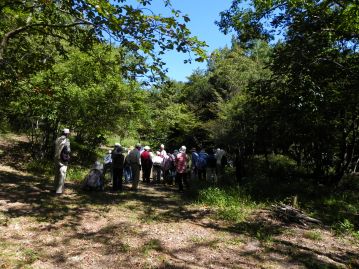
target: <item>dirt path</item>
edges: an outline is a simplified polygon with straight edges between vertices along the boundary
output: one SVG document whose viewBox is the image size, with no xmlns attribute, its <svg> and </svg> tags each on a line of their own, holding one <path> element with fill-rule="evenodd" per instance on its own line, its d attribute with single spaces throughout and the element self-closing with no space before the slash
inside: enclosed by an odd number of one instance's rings
<svg viewBox="0 0 359 269">
<path fill-rule="evenodd" d="M 62 196 L 55 196 L 51 193 L 52 183 L 51 179 L 37 177 L 19 171 L 2 163 L 0 167 L 0 268 L 359 268 L 359 247 L 347 238 L 334 237 L 330 231 L 318 228 L 309 230 L 299 227 L 289 227 L 272 219 L 266 210 L 257 211 L 250 220 L 238 223 L 226 223 L 215 220 L 210 209 L 191 203 L 171 188 L 160 186 L 144 186 L 137 192 L 112 193 L 108 191 L 101 193 L 89 193 L 81 192 L 76 184 L 67 184 L 66 193 Z"/>
</svg>

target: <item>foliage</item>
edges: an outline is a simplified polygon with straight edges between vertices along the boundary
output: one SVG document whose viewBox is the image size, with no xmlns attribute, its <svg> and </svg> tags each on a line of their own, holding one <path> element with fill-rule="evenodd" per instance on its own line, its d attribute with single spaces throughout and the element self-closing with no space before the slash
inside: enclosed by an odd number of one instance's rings
<svg viewBox="0 0 359 269">
<path fill-rule="evenodd" d="M 130 72 L 141 75 L 151 72 L 153 77 L 162 73 L 164 63 L 159 56 L 172 49 L 186 53 L 191 51 L 198 56 L 196 60 L 203 61 L 205 54 L 203 47 L 205 43 L 192 36 L 186 25 L 190 20 L 188 16 L 173 8 L 169 0 L 164 0 L 163 3 L 173 15 L 165 17 L 150 10 L 152 0 L 139 1 L 137 7 L 129 1 L 116 0 L 118 1 L 99 0 L 51 1 L 36 0 L 23 2 L 19 1 L 4 0 L 0 6 L 1 17 L 3 18 L 1 25 L 0 60 L 2 65 L 10 64 L 13 57 L 12 44 L 25 36 L 32 35 L 42 37 L 46 45 L 49 41 L 47 37 L 54 37 L 57 49 L 61 52 L 66 51 L 58 40 L 64 40 L 73 45 L 83 48 L 93 43 L 107 40 L 114 41 L 120 46 L 126 48 L 135 58 L 141 60 L 137 63 L 131 62 L 125 69 Z M 145 62 L 148 55 L 152 60 Z"/>
<path fill-rule="evenodd" d="M 211 187 L 200 190 L 198 198 L 199 202 L 203 204 L 215 207 L 217 210 L 217 216 L 221 219 L 239 221 L 244 221 L 254 208 L 256 208 L 259 206 L 252 201 L 250 197 L 245 194 L 241 189 L 237 188 L 220 189 L 217 187 Z"/>
<path fill-rule="evenodd" d="M 221 13 L 221 19 L 218 24 L 225 33 L 233 29 L 237 34 L 238 44 L 245 49 L 254 48 L 259 39 L 268 41 L 273 33 L 282 32 L 282 41 L 275 46 L 271 55 L 270 68 L 272 75 L 256 80 L 243 94 L 229 102 L 229 107 L 224 106 L 220 118 L 234 124 L 234 128 L 230 127 L 222 133 L 223 137 L 241 141 L 241 154 L 261 153 L 265 155 L 269 152 L 283 153 L 295 159 L 298 165 L 306 169 L 319 179 L 323 179 L 326 184 L 337 184 L 357 159 L 357 136 L 359 123 L 358 114 L 358 69 L 357 36 L 358 22 L 357 17 L 349 19 L 344 15 L 358 7 L 354 1 L 339 3 L 335 1 L 293 1 L 289 0 L 267 1 L 249 1 L 250 9 L 241 8 L 244 1 L 234 0 L 228 10 Z"/>
<path fill-rule="evenodd" d="M 76 49 L 69 49 L 68 59 L 58 58 L 51 69 L 38 72 L 27 79 L 19 83 L 18 96 L 11 104 L 11 113 L 31 131 L 37 133 L 31 133 L 31 137 L 38 140 L 32 142 L 39 145 L 39 152 L 46 153 L 58 130 L 61 126 L 69 126 L 76 134 L 76 141 L 80 142 L 92 147 L 104 141 L 106 134 L 123 128 L 120 124 L 122 119 L 130 120 L 140 114 L 142 93 L 136 84 L 125 83 L 119 74 L 120 66 L 116 64 L 120 57 L 121 51 L 107 46 L 96 46 L 90 54 L 82 52 Z"/>
<path fill-rule="evenodd" d="M 183 85 L 175 82 L 171 82 L 158 89 L 152 89 L 150 93 L 148 105 L 149 111 L 141 132 L 144 139 L 149 139 L 153 145 L 158 145 L 166 141 L 166 145 L 169 148 L 178 148 L 180 144 L 185 144 L 188 146 L 187 142 L 191 143 L 192 138 L 195 134 L 194 131 L 200 123 L 194 112 L 189 106 L 189 105 L 182 101 L 184 97 Z"/>
</svg>

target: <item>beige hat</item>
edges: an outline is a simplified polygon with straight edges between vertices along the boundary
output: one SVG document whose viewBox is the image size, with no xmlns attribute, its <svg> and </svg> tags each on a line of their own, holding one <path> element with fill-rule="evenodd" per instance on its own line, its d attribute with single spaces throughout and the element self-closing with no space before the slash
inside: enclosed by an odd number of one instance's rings
<svg viewBox="0 0 359 269">
<path fill-rule="evenodd" d="M 150 148 L 149 146 L 145 146 L 144 149 L 145 150 L 147 151 L 151 149 Z"/>
</svg>

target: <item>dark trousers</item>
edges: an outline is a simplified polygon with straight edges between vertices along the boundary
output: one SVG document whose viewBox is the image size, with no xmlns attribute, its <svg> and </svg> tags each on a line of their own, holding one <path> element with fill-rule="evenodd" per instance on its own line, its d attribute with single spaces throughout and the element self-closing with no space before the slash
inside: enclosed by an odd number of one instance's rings
<svg viewBox="0 0 359 269">
<path fill-rule="evenodd" d="M 189 186 L 187 179 L 187 173 L 178 173 L 177 171 L 176 177 L 176 181 L 179 186 L 179 190 L 182 191 L 183 189 L 183 184 L 185 185 L 188 190 Z"/>
<path fill-rule="evenodd" d="M 123 172 L 123 168 L 113 168 L 113 189 L 114 191 L 121 190 L 122 192 L 122 180 Z"/>
<path fill-rule="evenodd" d="M 143 180 L 144 182 L 148 182 L 149 184 L 150 180 L 150 177 L 152 166 L 153 165 L 143 164 L 142 167 L 143 176 Z"/>
<path fill-rule="evenodd" d="M 198 179 L 201 180 L 206 180 L 206 168 L 202 169 L 198 169 Z"/>
</svg>

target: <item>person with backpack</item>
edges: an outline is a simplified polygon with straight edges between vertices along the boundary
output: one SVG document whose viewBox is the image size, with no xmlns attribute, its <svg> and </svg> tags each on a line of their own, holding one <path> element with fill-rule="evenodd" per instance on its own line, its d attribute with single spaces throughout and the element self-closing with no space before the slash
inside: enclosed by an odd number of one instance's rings
<svg viewBox="0 0 359 269">
<path fill-rule="evenodd" d="M 69 141 L 70 129 L 66 128 L 62 130 L 62 135 L 56 139 L 55 144 L 55 156 L 54 160 L 55 164 L 55 174 L 54 181 L 55 189 L 55 193 L 59 195 L 63 193 L 64 189 L 64 185 L 66 177 L 68 165 L 70 158 L 70 139 Z"/>
<path fill-rule="evenodd" d="M 173 185 L 173 184 L 175 180 L 176 173 L 175 160 L 176 156 L 173 154 L 168 153 L 168 159 L 166 161 L 166 170 L 168 166 L 168 170 L 166 178 L 166 182 L 165 183 L 169 185 Z"/>
<path fill-rule="evenodd" d="M 208 155 L 205 151 L 205 149 L 202 149 L 198 155 L 197 161 L 196 162 L 196 166 L 198 175 L 198 179 L 201 180 L 206 180 L 206 175 L 207 161 Z"/>
<path fill-rule="evenodd" d="M 113 183 L 112 190 L 115 191 L 121 191 L 123 190 L 122 181 L 124 165 L 124 161 L 125 157 L 122 152 L 122 148 L 120 144 L 116 143 L 113 151 L 111 156 L 112 158 L 112 165 Z"/>
<path fill-rule="evenodd" d="M 213 149 L 209 152 L 207 160 L 207 172 L 206 170 L 207 178 L 208 180 L 213 183 L 216 183 L 217 179 L 216 169 L 216 165 L 215 150 Z"/>
<path fill-rule="evenodd" d="M 197 166 L 198 154 L 196 150 L 196 148 L 192 148 L 191 151 L 191 157 L 192 161 L 191 166 L 191 175 L 190 175 L 192 180 L 196 178 L 197 178 L 198 172 Z"/>
</svg>

